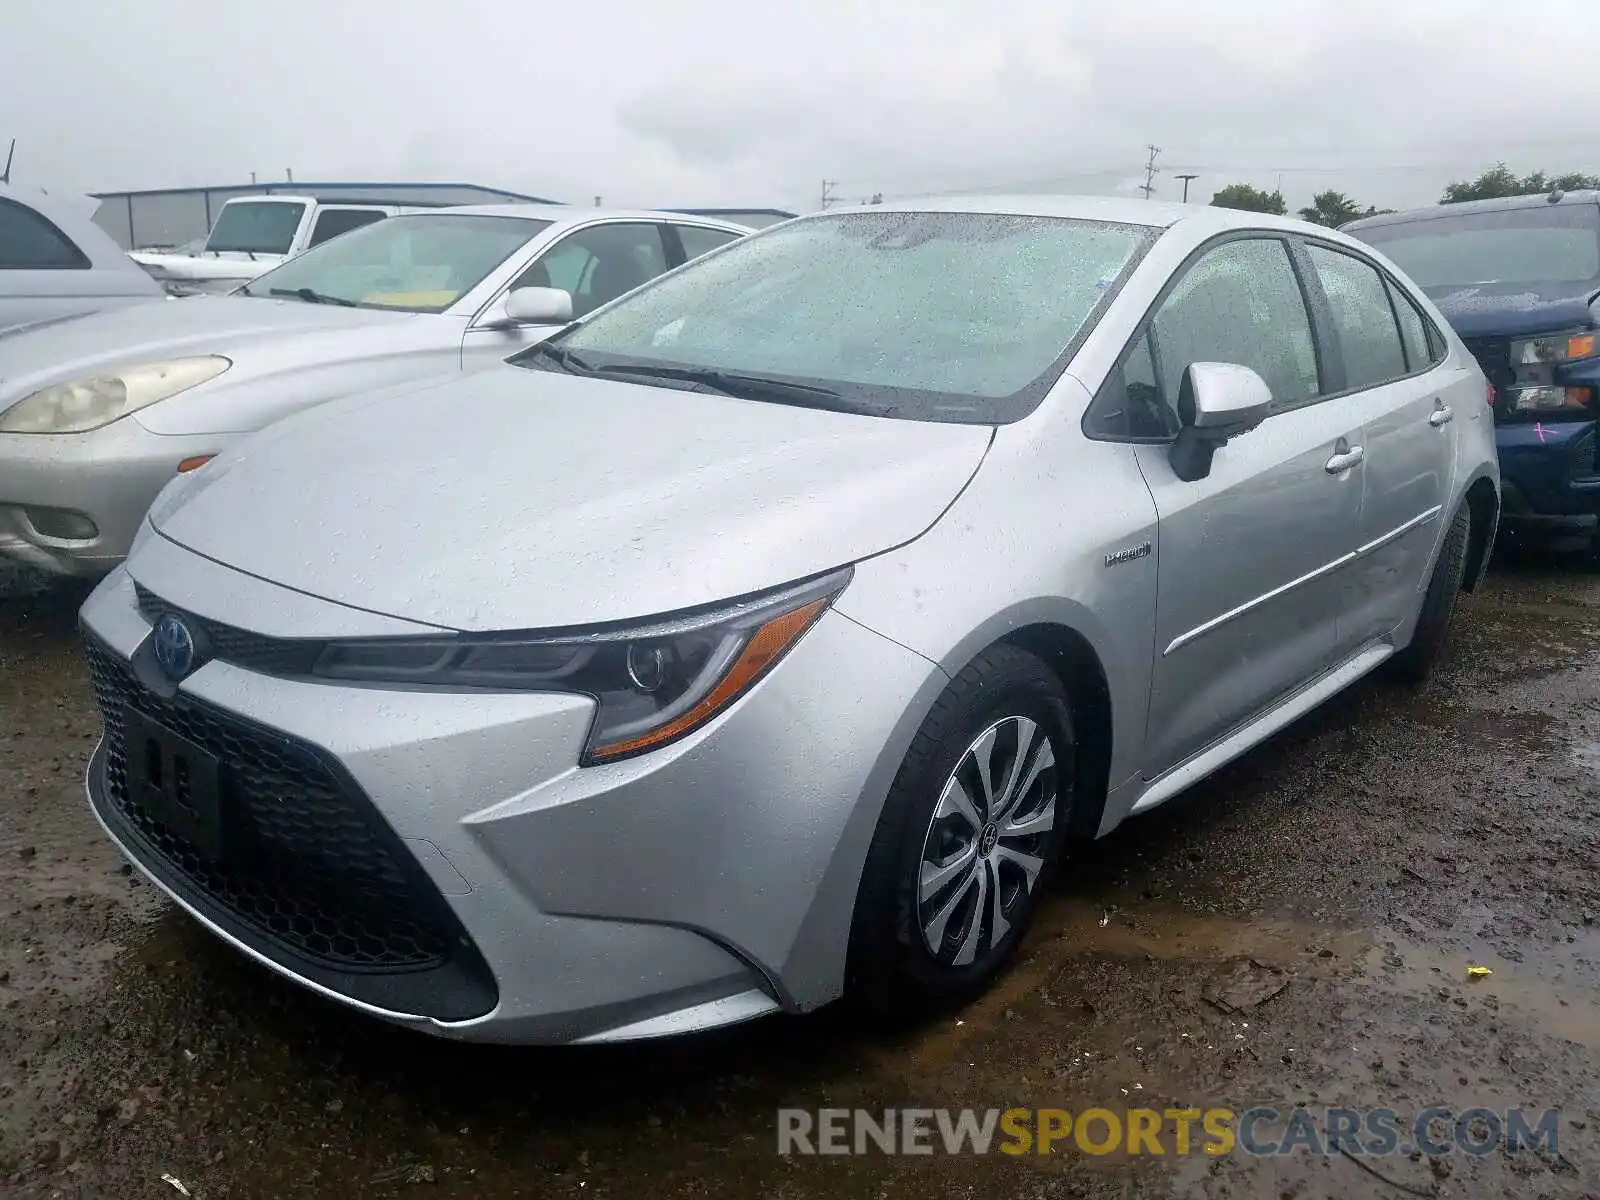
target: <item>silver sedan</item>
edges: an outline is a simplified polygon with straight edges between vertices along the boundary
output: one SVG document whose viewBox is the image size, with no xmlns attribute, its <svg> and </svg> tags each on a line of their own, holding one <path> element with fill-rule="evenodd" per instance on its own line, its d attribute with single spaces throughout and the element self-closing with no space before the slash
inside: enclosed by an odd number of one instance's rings
<svg viewBox="0 0 1600 1200">
<path fill-rule="evenodd" d="M 126 854 L 201 921 L 244 953 L 364 1012 L 458 1038 L 553 1042 L 634 1039 L 813 1008 L 851 989 L 897 1013 L 939 1006 L 982 989 L 1015 951 L 1066 848 L 1161 804 L 1379 665 L 1420 678 L 1439 654 L 1460 588 L 1475 586 L 1496 528 L 1498 475 L 1485 377 L 1437 311 L 1387 260 L 1336 232 L 1280 218 L 1188 206 L 1035 197 L 826 212 L 766 229 L 654 282 L 501 366 L 380 401 L 357 397 L 291 418 L 168 486 L 128 560 L 89 598 L 82 617 L 107 728 L 87 780 L 94 811 Z"/>
<path fill-rule="evenodd" d="M 747 227 L 709 217 L 536 205 L 510 205 L 451 209 L 394 217 L 330 240 L 226 296 L 141 305 L 0 336 L 0 555 L 50 572 L 97 578 L 122 561 L 144 511 L 166 482 L 276 419 L 339 396 L 489 365 L 686 260 L 750 232 Z"/>
</svg>

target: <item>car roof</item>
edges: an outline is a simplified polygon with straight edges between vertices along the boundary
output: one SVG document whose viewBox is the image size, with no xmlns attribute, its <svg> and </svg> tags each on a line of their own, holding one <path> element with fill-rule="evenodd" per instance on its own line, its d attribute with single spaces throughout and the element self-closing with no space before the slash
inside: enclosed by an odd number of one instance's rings
<svg viewBox="0 0 1600 1200">
<path fill-rule="evenodd" d="M 1214 233 L 1235 229 L 1272 229 L 1326 235 L 1334 231 L 1295 218 L 1208 205 L 1101 196 L 1023 194 L 933 197 L 880 204 L 830 208 L 826 213 L 939 212 L 1050 217 L 1110 222 L 1166 229 L 1182 223 L 1197 224 Z"/>
<path fill-rule="evenodd" d="M 1600 190 L 1576 190 L 1571 192 L 1534 194 L 1427 206 L 1361 218 L 1340 226 L 1344 232 L 1388 225 L 1418 222 L 1463 215 L 1559 205 L 1600 205 Z"/>
<path fill-rule="evenodd" d="M 658 222 L 672 214 L 664 210 L 582 207 L 525 203 L 458 206 L 425 210 L 431 213 L 446 213 L 475 216 L 509 217 L 574 224 L 599 219 L 615 220 L 620 219 Z M 725 219 L 694 214 L 680 214 L 696 222 L 720 226 L 749 233 L 749 227 Z"/>
</svg>

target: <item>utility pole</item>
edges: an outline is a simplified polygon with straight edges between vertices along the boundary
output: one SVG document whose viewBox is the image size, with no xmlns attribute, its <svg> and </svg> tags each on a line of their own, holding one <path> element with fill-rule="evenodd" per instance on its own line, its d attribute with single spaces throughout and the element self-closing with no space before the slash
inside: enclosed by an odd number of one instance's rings
<svg viewBox="0 0 1600 1200">
<path fill-rule="evenodd" d="M 830 181 L 825 179 L 822 181 L 821 202 L 821 207 L 825 210 L 833 199 L 832 192 L 833 188 L 837 186 L 837 181 Z"/>
<path fill-rule="evenodd" d="M 1191 181 L 1199 177 L 1196 174 L 1188 173 L 1178 175 L 1175 177 L 1183 181 L 1183 202 L 1187 203 L 1190 180 Z"/>
<path fill-rule="evenodd" d="M 603 206 L 603 197 L 597 194 L 594 199 L 594 205 L 597 209 Z"/>
<path fill-rule="evenodd" d="M 1147 147 L 1149 155 L 1145 169 L 1145 182 L 1141 187 L 1146 200 L 1150 199 L 1154 190 L 1153 180 L 1158 171 L 1155 163 L 1157 157 L 1161 151 L 1159 147 L 1150 143 Z"/>
<path fill-rule="evenodd" d="M 251 173 L 251 182 L 252 186 L 257 185 L 257 172 L 253 171 Z"/>
<path fill-rule="evenodd" d="M 8 184 L 10 179 L 10 174 L 16 146 L 16 139 L 12 137 L 3 172 L 0 172 L 0 183 Z"/>
<path fill-rule="evenodd" d="M 293 178 L 292 169 L 286 167 L 286 179 L 288 183 L 293 183 Z"/>
</svg>

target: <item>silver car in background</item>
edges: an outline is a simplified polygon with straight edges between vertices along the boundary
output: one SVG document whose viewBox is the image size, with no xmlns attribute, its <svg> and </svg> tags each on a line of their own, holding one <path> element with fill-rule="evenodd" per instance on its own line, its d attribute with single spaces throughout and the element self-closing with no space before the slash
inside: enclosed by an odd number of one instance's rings
<svg viewBox="0 0 1600 1200">
<path fill-rule="evenodd" d="M 163 288 L 135 265 L 112 239 L 91 220 L 92 208 L 74 203 L 72 199 L 14 185 L 0 184 L 0 331 L 19 326 L 165 298 Z"/>
<path fill-rule="evenodd" d="M 525 1042 L 611 1041 L 676 1033 L 825 1004 L 848 990 L 903 1013 L 972 996 L 1011 956 L 1067 846 L 1157 806 L 1381 664 L 1418 679 L 1439 653 L 1459 590 L 1477 583 L 1498 519 L 1498 479 L 1484 376 L 1424 296 L 1373 251 L 1325 228 L 1225 209 L 1030 197 L 829 211 L 759 231 L 645 287 L 545 343 L 465 379 L 344 401 L 289 419 L 167 487 L 125 564 L 96 589 L 81 614 L 106 728 L 87 781 L 93 810 L 122 851 L 201 922 L 253 959 L 370 1014 L 452 1037 Z"/>
<path fill-rule="evenodd" d="M 0 555 L 52 573 L 99 578 L 122 560 L 145 510 L 167 481 L 270 422 L 332 398 L 489 365 L 699 253 L 751 232 L 746 227 L 709 217 L 520 204 L 436 210 L 396 216 L 333 238 L 263 275 L 228 297 L 198 297 L 96 315 L 0 337 Z M 158 296 L 160 286 L 122 259 Z"/>
</svg>

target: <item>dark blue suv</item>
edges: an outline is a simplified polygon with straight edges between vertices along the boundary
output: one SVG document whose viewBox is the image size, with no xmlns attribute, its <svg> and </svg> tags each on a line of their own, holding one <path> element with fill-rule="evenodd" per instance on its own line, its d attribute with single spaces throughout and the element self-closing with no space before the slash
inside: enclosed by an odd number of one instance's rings
<svg viewBox="0 0 1600 1200">
<path fill-rule="evenodd" d="M 1502 527 L 1508 534 L 1580 534 L 1596 540 L 1600 527 L 1600 479 L 1596 430 L 1600 410 L 1600 192 L 1584 191 L 1450 204 L 1366 218 L 1343 226 L 1343 231 L 1380 249 L 1426 291 L 1478 360 L 1491 384 L 1503 489 Z"/>
</svg>

